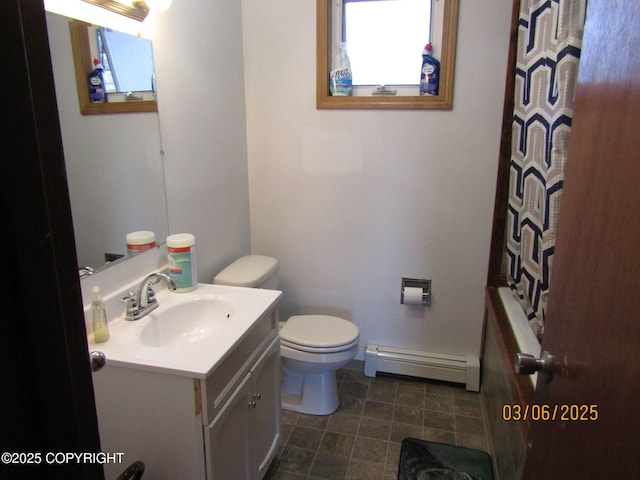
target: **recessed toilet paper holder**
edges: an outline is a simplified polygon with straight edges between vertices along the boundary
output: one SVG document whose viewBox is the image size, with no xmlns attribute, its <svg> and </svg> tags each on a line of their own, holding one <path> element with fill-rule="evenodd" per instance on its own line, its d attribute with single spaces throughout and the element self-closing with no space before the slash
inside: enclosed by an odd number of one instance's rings
<svg viewBox="0 0 640 480">
<path fill-rule="evenodd" d="M 421 302 L 423 306 L 431 306 L 431 279 L 402 278 L 401 291 L 401 304 L 417 304 L 412 301 L 405 301 L 405 288 L 409 288 L 412 290 L 416 288 L 422 289 Z"/>
</svg>

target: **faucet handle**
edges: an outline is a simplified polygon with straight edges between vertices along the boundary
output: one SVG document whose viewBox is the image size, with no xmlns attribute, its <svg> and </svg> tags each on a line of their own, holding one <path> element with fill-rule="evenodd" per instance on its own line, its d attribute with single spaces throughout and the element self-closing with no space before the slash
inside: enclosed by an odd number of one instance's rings
<svg viewBox="0 0 640 480">
<path fill-rule="evenodd" d="M 149 285 L 146 292 L 147 296 L 146 296 L 148 304 L 153 303 L 154 303 L 158 300 L 155 299 L 155 293 L 153 289 L 152 288 L 151 289 L 152 285 Z M 153 283 L 154 284 L 158 282 Z"/>
<path fill-rule="evenodd" d="M 135 298 L 136 296 L 134 291 L 129 291 L 127 295 L 126 296 L 121 298 L 121 303 L 123 303 L 127 302 L 127 309 L 130 310 L 128 309 L 136 308 L 137 306 Z"/>
<path fill-rule="evenodd" d="M 121 298 L 121 303 L 126 303 L 126 309 L 125 320 L 134 320 L 138 311 L 138 305 L 136 301 L 136 295 L 134 291 L 129 291 L 127 295 Z"/>
<path fill-rule="evenodd" d="M 128 300 L 133 299 L 135 299 L 135 292 L 133 291 L 129 291 L 126 296 L 125 296 L 121 298 L 121 302 L 123 303 Z"/>
</svg>

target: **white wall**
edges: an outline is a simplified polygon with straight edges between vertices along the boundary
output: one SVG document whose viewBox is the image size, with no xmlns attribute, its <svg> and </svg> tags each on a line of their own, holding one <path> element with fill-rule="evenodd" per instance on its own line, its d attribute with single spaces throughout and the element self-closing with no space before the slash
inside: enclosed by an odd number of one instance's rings
<svg viewBox="0 0 640 480">
<path fill-rule="evenodd" d="M 338 314 L 355 322 L 361 332 L 361 345 L 373 343 L 457 354 L 479 355 L 483 314 L 483 295 L 488 259 L 508 44 L 511 3 L 499 0 L 461 1 L 453 111 L 323 111 L 315 109 L 315 1 L 242 0 L 252 253 L 275 255 L 281 261 L 281 286 L 284 290 L 281 317 L 302 313 Z M 400 287 L 402 276 L 433 278 L 433 299 L 431 308 L 401 306 Z"/>
<path fill-rule="evenodd" d="M 199 281 L 209 283 L 215 274 L 234 259 L 250 252 L 249 197 L 248 187 L 241 14 L 240 3 L 235 1 L 215 0 L 199 1 L 173 0 L 169 10 L 155 15 L 153 36 L 162 142 L 165 153 L 164 161 L 170 233 L 190 232 L 196 236 L 197 265 Z"/>
</svg>

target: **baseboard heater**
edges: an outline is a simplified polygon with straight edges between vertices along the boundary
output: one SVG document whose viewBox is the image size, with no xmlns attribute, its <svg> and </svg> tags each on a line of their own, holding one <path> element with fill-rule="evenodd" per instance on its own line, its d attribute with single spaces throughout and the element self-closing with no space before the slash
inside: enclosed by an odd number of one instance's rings
<svg viewBox="0 0 640 480">
<path fill-rule="evenodd" d="M 364 369 L 365 376 L 374 377 L 379 372 L 397 374 L 465 384 L 468 391 L 480 391 L 480 364 L 478 358 L 427 352 L 370 344 L 366 344 Z"/>
</svg>

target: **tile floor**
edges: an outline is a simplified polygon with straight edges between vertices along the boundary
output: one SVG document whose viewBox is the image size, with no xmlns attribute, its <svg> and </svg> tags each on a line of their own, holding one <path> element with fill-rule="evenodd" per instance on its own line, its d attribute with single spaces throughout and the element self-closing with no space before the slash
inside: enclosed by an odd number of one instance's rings
<svg viewBox="0 0 640 480">
<path fill-rule="evenodd" d="M 413 437 L 489 451 L 479 394 L 465 391 L 464 386 L 431 381 L 390 376 L 364 377 L 362 362 L 355 361 L 337 372 L 341 404 L 337 411 L 329 416 L 311 416 L 283 410 L 282 444 L 266 476 L 265 480 L 339 480 L 396 480 L 401 441 L 406 437 Z"/>
</svg>

